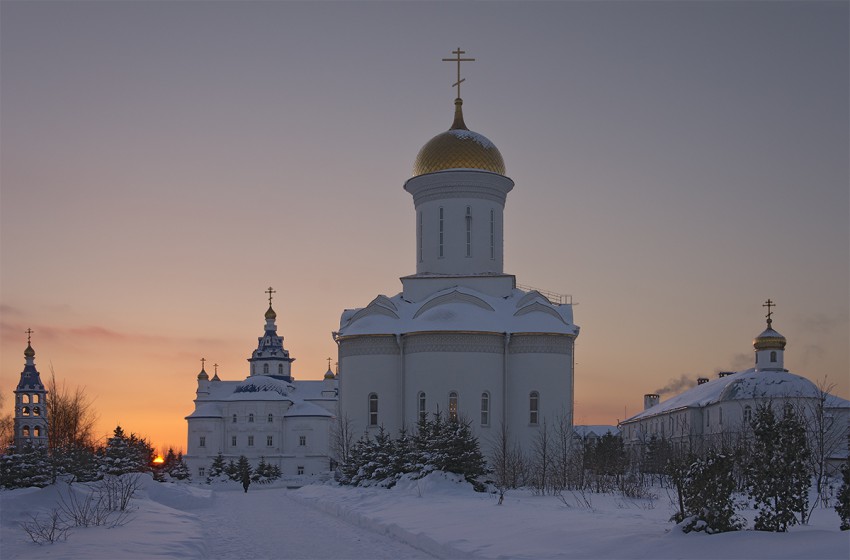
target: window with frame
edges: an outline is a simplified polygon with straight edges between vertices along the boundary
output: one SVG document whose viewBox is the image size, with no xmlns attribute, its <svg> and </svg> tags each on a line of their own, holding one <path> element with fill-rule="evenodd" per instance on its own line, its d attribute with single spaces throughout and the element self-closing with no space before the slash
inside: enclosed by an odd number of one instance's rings
<svg viewBox="0 0 850 560">
<path fill-rule="evenodd" d="M 490 398 L 489 393 L 483 392 L 481 396 L 481 426 L 489 426 L 489 420 Z"/>
<path fill-rule="evenodd" d="M 29 426 L 23 426 L 21 432 L 23 437 L 30 437 L 30 430 Z"/>
<path fill-rule="evenodd" d="M 268 374 L 269 372 L 269 364 L 264 364 L 263 367 L 263 372 L 264 374 Z"/>
<path fill-rule="evenodd" d="M 438 255 L 441 259 L 444 255 L 444 208 L 439 206 L 439 246 Z"/>
<path fill-rule="evenodd" d="M 253 446 L 254 444 L 254 436 L 248 436 L 248 446 Z"/>
<path fill-rule="evenodd" d="M 237 444 L 237 436 L 232 436 L 231 441 L 231 445 L 235 447 Z"/>
<path fill-rule="evenodd" d="M 457 392 L 450 392 L 449 394 L 448 405 L 449 419 L 454 420 L 458 420 L 458 396 Z"/>
<path fill-rule="evenodd" d="M 271 435 L 267 435 L 267 446 L 271 447 L 272 445 L 273 447 L 273 436 Z"/>
<path fill-rule="evenodd" d="M 205 467 L 199 467 L 198 470 L 198 476 L 200 477 L 204 477 L 205 475 Z"/>
<path fill-rule="evenodd" d="M 199 447 L 205 447 L 205 443 L 206 441 L 205 436 L 200 436 L 199 439 Z"/>
<path fill-rule="evenodd" d="M 466 223 L 466 257 L 471 257 L 471 248 L 472 250 L 471 242 L 472 222 L 471 207 L 467 205 L 465 219 Z"/>
<path fill-rule="evenodd" d="M 425 420 L 427 416 L 426 401 L 426 396 L 425 392 L 418 392 L 418 416 L 420 420 Z"/>
<path fill-rule="evenodd" d="M 35 426 L 33 430 L 34 434 L 34 437 L 41 437 L 41 430 L 40 426 Z"/>
<path fill-rule="evenodd" d="M 268 424 L 273 422 L 273 414 L 269 413 L 267 419 Z"/>
<path fill-rule="evenodd" d="M 306 443 L 307 439 L 305 435 L 301 435 L 300 437 L 299 435 L 299 446 L 306 446 Z"/>
<path fill-rule="evenodd" d="M 305 471 L 304 466 L 297 466 L 297 474 L 299 475 L 303 475 Z"/>
<path fill-rule="evenodd" d="M 369 416 L 369 426 L 378 426 L 378 397 L 376 393 L 371 393 L 368 398 Z"/>
<path fill-rule="evenodd" d="M 777 352 L 775 351 L 771 351 L 770 354 L 770 361 L 771 363 L 775 363 L 777 360 Z"/>
<path fill-rule="evenodd" d="M 37 407 L 33 407 L 33 415 L 36 416 L 40 416 L 40 407 L 36 406 Z"/>
<path fill-rule="evenodd" d="M 249 423 L 253 423 L 254 421 L 254 415 L 253 413 L 249 413 L 248 417 L 248 421 Z"/>
<path fill-rule="evenodd" d="M 237 414 L 233 414 L 232 417 L 232 423 L 237 423 Z"/>
<path fill-rule="evenodd" d="M 532 425 L 538 425 L 539 421 L 539 393 L 536 391 L 532 391 L 529 396 L 529 423 Z"/>
<path fill-rule="evenodd" d="M 278 364 L 278 373 L 279 375 L 283 375 L 284 371 L 283 370 L 283 364 Z"/>
</svg>

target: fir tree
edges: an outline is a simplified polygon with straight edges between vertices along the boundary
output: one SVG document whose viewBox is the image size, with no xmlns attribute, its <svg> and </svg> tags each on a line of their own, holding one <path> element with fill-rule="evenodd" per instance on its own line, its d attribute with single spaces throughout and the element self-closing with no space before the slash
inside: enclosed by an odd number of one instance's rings
<svg viewBox="0 0 850 560">
<path fill-rule="evenodd" d="M 7 488 L 46 487 L 53 482 L 52 474 L 53 470 L 47 449 L 43 446 L 35 446 L 27 445 L 21 448 L 17 448 L 13 445 L 8 448 L 6 454 L 0 456 L 0 486 Z"/>
<path fill-rule="evenodd" d="M 842 484 L 839 489 L 836 498 L 836 502 L 835 509 L 838 514 L 841 521 L 840 527 L 841 531 L 850 530 L 850 455 L 848 455 L 841 467 L 842 480 Z M 850 448 L 850 441 L 848 441 L 848 448 Z"/>
<path fill-rule="evenodd" d="M 183 457 L 182 452 L 178 452 L 174 462 L 170 470 L 168 471 L 171 477 L 177 480 L 187 480 L 191 478 L 191 473 Z"/>
<path fill-rule="evenodd" d="M 153 449 L 146 440 L 132 433 L 128 437 L 121 427 L 117 426 L 112 436 L 108 441 L 101 458 L 100 470 L 101 474 L 119 475 L 132 472 L 146 472 L 150 470 L 154 455 Z"/>
<path fill-rule="evenodd" d="M 212 462 L 209 470 L 209 474 L 206 479 L 207 485 L 216 479 L 227 476 L 225 472 L 227 466 L 224 460 L 222 452 L 219 452 Z"/>
<path fill-rule="evenodd" d="M 239 469 L 236 463 L 231 459 L 225 468 L 225 473 L 231 481 L 240 481 L 240 474 Z"/>
<path fill-rule="evenodd" d="M 791 526 L 803 521 L 808 503 L 808 491 L 811 481 L 810 467 L 808 461 L 809 451 L 805 435 L 805 427 L 790 404 L 785 403 L 782 418 L 778 420 L 770 404 L 760 405 L 757 409 L 752 425 L 754 439 L 748 471 L 748 493 L 758 511 L 754 524 L 756 530 L 784 532 Z M 801 514 L 801 520 L 796 517 L 797 511 Z"/>
<path fill-rule="evenodd" d="M 244 455 L 240 456 L 237 464 L 238 476 L 243 488 L 246 493 L 251 483 L 252 469 L 248 460 Z"/>
<path fill-rule="evenodd" d="M 710 534 L 737 530 L 743 527 L 744 523 L 735 513 L 733 496 L 735 489 L 735 482 L 732 476 L 734 461 L 732 457 L 719 453 L 712 449 L 704 457 L 694 458 L 682 481 L 684 516 L 677 514 L 674 519 L 680 522 L 684 521 L 682 528 L 684 532 L 697 531 L 704 531 Z"/>
</svg>

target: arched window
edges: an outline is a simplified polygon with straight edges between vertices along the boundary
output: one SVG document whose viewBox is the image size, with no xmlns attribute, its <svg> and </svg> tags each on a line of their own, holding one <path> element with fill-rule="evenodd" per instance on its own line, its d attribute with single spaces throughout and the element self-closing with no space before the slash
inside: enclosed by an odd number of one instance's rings
<svg viewBox="0 0 850 560">
<path fill-rule="evenodd" d="M 232 417 L 232 423 L 237 423 L 237 414 L 233 414 Z"/>
<path fill-rule="evenodd" d="M 771 363 L 775 363 L 777 360 L 777 352 L 775 351 L 771 351 L 770 354 L 770 361 Z"/>
<path fill-rule="evenodd" d="M 743 413 L 743 417 L 744 421 L 748 423 L 752 421 L 752 409 L 750 405 L 745 405 Z"/>
<path fill-rule="evenodd" d="M 29 426 L 26 426 L 26 425 L 22 427 L 22 432 L 21 432 L 23 437 L 30 437 L 30 430 Z"/>
<path fill-rule="evenodd" d="M 425 420 L 427 415 L 426 402 L 426 394 L 423 392 L 418 392 L 418 416 L 420 420 Z"/>
<path fill-rule="evenodd" d="M 34 394 L 32 397 L 32 402 L 37 404 L 38 403 L 40 402 L 39 396 L 38 394 Z"/>
<path fill-rule="evenodd" d="M 467 205 L 465 218 L 466 222 L 466 257 L 471 257 L 471 240 L 472 222 L 471 207 Z"/>
<path fill-rule="evenodd" d="M 40 437 L 41 435 L 41 431 L 40 426 L 35 426 L 33 432 L 34 430 L 34 437 Z"/>
<path fill-rule="evenodd" d="M 253 413 L 249 413 L 248 417 L 248 421 L 249 423 L 253 423 L 254 421 L 254 415 Z"/>
<path fill-rule="evenodd" d="M 269 364 L 264 364 L 263 367 L 263 372 L 264 374 L 268 374 L 269 372 Z"/>
<path fill-rule="evenodd" d="M 22 415 L 24 416 L 28 416 L 30 415 L 30 411 L 29 407 L 23 407 L 22 410 Z"/>
<path fill-rule="evenodd" d="M 538 425 L 539 421 L 539 393 L 536 391 L 531 391 L 529 398 L 529 423 L 532 425 Z"/>
<path fill-rule="evenodd" d="M 448 402 L 449 420 L 458 420 L 458 394 L 455 392 L 450 392 Z"/>
<path fill-rule="evenodd" d="M 268 416 L 267 421 L 268 423 L 272 423 L 273 421 L 273 414 L 269 413 Z"/>
<path fill-rule="evenodd" d="M 283 375 L 283 364 L 278 364 L 278 373 L 279 375 Z"/>
<path fill-rule="evenodd" d="M 481 426 L 489 426 L 489 410 L 490 398 L 489 393 L 483 392 L 481 396 Z"/>
<path fill-rule="evenodd" d="M 441 259 L 444 255 L 444 208 L 439 206 L 439 248 L 438 255 Z"/>
<path fill-rule="evenodd" d="M 33 408 L 33 415 L 38 416 L 40 415 L 40 407 L 37 406 Z"/>
<path fill-rule="evenodd" d="M 369 416 L 369 426 L 378 426 L 378 397 L 376 393 L 371 393 L 368 398 Z"/>
<path fill-rule="evenodd" d="M 26 394 L 22 395 L 22 401 L 25 403 L 29 403 L 30 401 L 30 395 Z"/>
</svg>

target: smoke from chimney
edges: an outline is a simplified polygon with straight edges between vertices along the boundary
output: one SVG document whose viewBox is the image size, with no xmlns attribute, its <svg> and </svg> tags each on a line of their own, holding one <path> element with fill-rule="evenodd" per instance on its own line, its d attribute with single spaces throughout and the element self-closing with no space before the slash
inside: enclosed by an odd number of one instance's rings
<svg viewBox="0 0 850 560">
<path fill-rule="evenodd" d="M 677 379 L 672 379 L 663 387 L 654 391 L 654 393 L 660 396 L 670 393 L 678 394 L 697 385 L 696 379 L 695 379 L 687 374 L 683 374 Z"/>
</svg>

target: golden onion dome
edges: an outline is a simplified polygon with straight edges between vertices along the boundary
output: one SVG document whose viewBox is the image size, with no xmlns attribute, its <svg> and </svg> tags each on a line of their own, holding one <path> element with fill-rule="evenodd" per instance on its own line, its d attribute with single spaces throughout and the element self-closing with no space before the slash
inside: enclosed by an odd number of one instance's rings
<svg viewBox="0 0 850 560">
<path fill-rule="evenodd" d="M 28 346 L 25 350 L 24 355 L 26 358 L 32 358 L 36 355 L 35 354 L 34 350 L 28 342 Z"/>
<path fill-rule="evenodd" d="M 271 304 L 265 314 L 265 319 L 268 320 L 272 320 L 276 319 L 276 313 L 273 309 Z"/>
<path fill-rule="evenodd" d="M 209 376 L 208 375 L 203 368 L 202 368 L 197 377 L 198 380 L 202 380 L 204 381 L 209 380 Z"/>
<path fill-rule="evenodd" d="M 324 379 L 327 380 L 333 380 L 335 377 L 334 373 L 332 372 L 330 368 L 325 372 L 324 377 Z"/>
<path fill-rule="evenodd" d="M 483 135 L 469 130 L 464 123 L 462 113 L 462 100 L 458 98 L 455 102 L 455 115 L 453 124 L 449 130 L 435 136 L 424 145 L 417 155 L 414 165 L 414 177 L 443 170 L 452 169 L 479 169 L 505 175 L 505 165 L 501 154 L 496 146 Z"/>
<path fill-rule="evenodd" d="M 782 335 L 770 327 L 765 330 L 753 340 L 753 345 L 756 350 L 784 350 L 786 345 L 786 338 Z"/>
</svg>

